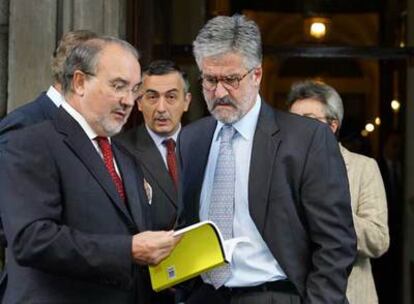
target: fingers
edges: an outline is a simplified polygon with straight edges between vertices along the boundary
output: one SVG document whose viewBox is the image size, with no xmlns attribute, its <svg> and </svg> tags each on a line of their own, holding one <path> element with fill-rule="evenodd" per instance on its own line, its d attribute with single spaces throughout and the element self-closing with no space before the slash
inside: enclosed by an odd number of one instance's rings
<svg viewBox="0 0 414 304">
<path fill-rule="evenodd" d="M 147 231 L 133 236 L 132 247 L 132 256 L 135 262 L 139 264 L 144 264 L 155 265 L 159 263 L 168 256 L 178 243 L 182 237 L 176 237 L 173 235 L 174 231 Z"/>
</svg>

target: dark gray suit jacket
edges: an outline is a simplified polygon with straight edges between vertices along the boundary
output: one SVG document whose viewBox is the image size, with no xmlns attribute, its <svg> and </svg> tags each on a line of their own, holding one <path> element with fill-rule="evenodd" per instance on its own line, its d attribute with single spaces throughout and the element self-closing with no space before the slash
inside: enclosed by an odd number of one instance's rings
<svg viewBox="0 0 414 304">
<path fill-rule="evenodd" d="M 138 166 L 127 152 L 113 145 L 114 153 L 126 191 L 127 205 L 120 199 L 113 182 L 102 160 L 87 136 L 77 122 L 61 108 L 54 119 L 16 132 L 7 145 L 3 154 L 2 169 L 0 173 L 0 207 L 2 212 L 4 228 L 8 243 L 7 256 L 8 282 L 3 303 L 148 303 L 145 299 L 146 290 L 141 290 L 140 278 L 145 274 L 145 267 L 141 268 L 134 264 L 131 257 L 131 249 L 132 235 L 149 228 L 147 204 L 142 184 L 143 178 Z"/>
<path fill-rule="evenodd" d="M 356 238 L 353 225 L 349 190 L 345 166 L 333 134 L 325 125 L 314 120 L 275 110 L 263 102 L 253 141 L 249 178 L 249 206 L 250 214 L 268 247 L 290 280 L 296 287 L 305 303 L 323 303 L 328 304 L 347 303 L 345 294 L 347 283 L 347 278 L 356 255 Z M 182 130 L 179 142 L 182 171 L 183 210 L 180 222 L 188 225 L 198 221 L 200 194 L 212 139 L 216 124 L 215 118 L 209 117 L 188 126 Z"/>
<path fill-rule="evenodd" d="M 148 133 L 144 124 L 117 136 L 116 141 L 120 142 L 130 152 L 134 155 L 141 165 L 145 178 L 152 187 L 152 198 L 151 207 L 152 226 L 154 230 L 167 230 L 172 229 L 176 221 L 177 207 L 177 192 L 160 153 L 154 142 Z"/>
</svg>

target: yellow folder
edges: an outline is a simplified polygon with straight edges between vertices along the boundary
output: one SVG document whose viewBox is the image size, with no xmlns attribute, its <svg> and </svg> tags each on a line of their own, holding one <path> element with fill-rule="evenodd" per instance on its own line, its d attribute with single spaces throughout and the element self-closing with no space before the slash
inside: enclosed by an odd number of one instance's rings
<svg viewBox="0 0 414 304">
<path fill-rule="evenodd" d="M 225 256 L 221 234 L 217 226 L 212 221 L 204 221 L 184 228 L 175 232 L 175 235 L 183 235 L 182 239 L 176 247 L 168 257 L 156 266 L 149 266 L 150 277 L 153 290 L 157 292 L 194 277 L 201 273 L 222 265 L 227 262 Z"/>
</svg>

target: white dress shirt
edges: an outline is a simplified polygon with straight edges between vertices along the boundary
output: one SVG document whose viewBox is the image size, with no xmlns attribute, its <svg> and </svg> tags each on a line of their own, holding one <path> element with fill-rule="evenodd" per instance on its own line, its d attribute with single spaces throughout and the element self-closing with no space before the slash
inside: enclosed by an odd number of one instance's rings
<svg viewBox="0 0 414 304">
<path fill-rule="evenodd" d="M 261 101 L 260 96 L 257 96 L 255 105 L 246 115 L 233 125 L 237 132 L 233 140 L 233 149 L 235 156 L 236 167 L 235 190 L 235 200 L 233 228 L 234 238 L 243 237 L 247 237 L 250 242 L 242 242 L 238 244 L 233 252 L 231 264 L 231 269 L 232 275 L 224 285 L 230 287 L 254 286 L 271 281 L 286 279 L 286 275 L 272 254 L 264 241 L 250 215 L 249 209 L 248 192 L 250 162 L 254 136 L 261 106 Z M 207 220 L 216 164 L 219 152 L 220 142 L 219 133 L 224 123 L 218 122 L 216 127 L 211 146 L 203 183 L 200 201 L 200 220 Z"/>
<path fill-rule="evenodd" d="M 64 98 L 61 93 L 59 93 L 55 87 L 52 86 L 51 85 L 46 93 L 46 94 L 52 101 L 56 106 L 57 107 L 59 108 L 64 101 L 65 101 Z"/>
</svg>

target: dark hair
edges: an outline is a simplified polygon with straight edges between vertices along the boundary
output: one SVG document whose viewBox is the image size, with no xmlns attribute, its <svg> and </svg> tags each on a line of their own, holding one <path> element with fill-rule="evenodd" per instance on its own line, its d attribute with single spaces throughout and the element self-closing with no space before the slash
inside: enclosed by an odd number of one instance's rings
<svg viewBox="0 0 414 304">
<path fill-rule="evenodd" d="M 177 73 L 181 76 L 184 82 L 184 89 L 185 93 L 189 93 L 190 84 L 188 78 L 187 73 L 182 70 L 175 62 L 168 60 L 155 60 L 157 61 L 152 61 L 143 71 L 143 78 L 146 76 L 151 76 L 155 75 L 160 76 L 165 75 L 176 72 Z"/>
</svg>

